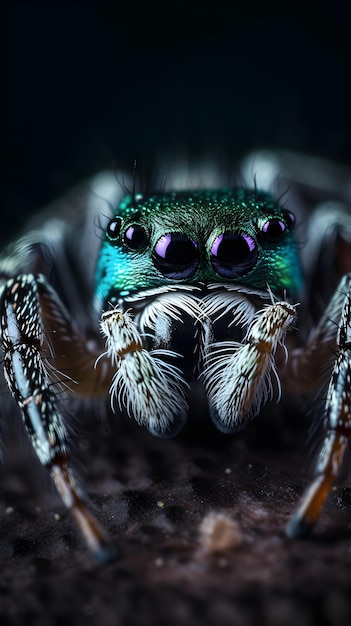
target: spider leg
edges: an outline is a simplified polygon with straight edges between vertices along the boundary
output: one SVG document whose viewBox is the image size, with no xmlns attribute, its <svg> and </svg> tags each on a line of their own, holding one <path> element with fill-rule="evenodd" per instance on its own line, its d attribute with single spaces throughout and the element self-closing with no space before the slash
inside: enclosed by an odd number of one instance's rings
<svg viewBox="0 0 351 626">
<path fill-rule="evenodd" d="M 102 314 L 101 323 L 101 329 L 106 339 L 107 354 L 111 360 L 117 367 L 110 390 L 112 407 L 116 398 L 121 409 L 125 407 L 129 415 L 135 417 L 139 424 L 145 425 L 152 434 L 161 437 L 167 437 L 175 435 L 183 425 L 188 413 L 187 393 L 188 387 L 179 368 L 166 361 L 164 357 L 173 357 L 177 355 L 168 350 L 156 350 L 148 351 L 143 346 L 142 337 L 136 325 L 128 314 L 116 308 Z"/>
<path fill-rule="evenodd" d="M 325 367 L 328 363 L 332 364 L 336 350 L 338 350 L 337 337 L 337 330 L 342 310 L 345 305 L 345 296 L 350 290 L 350 275 L 344 275 L 341 280 L 335 292 L 318 324 L 310 332 L 306 343 L 301 347 L 289 347 L 289 360 L 278 359 L 278 367 L 283 388 L 295 394 L 308 393 L 318 390 L 321 386 L 329 381 L 329 370 Z"/>
<path fill-rule="evenodd" d="M 38 284 L 42 281 L 42 287 L 46 279 L 36 277 L 31 273 L 8 280 L 3 287 L 1 294 L 2 313 L 1 322 L 5 377 L 12 394 L 20 408 L 25 426 L 39 460 L 48 470 L 65 505 L 71 512 L 92 554 L 100 561 L 106 561 L 114 557 L 114 549 L 105 533 L 85 504 L 83 494 L 78 486 L 71 468 L 67 434 L 55 386 L 50 376 L 50 370 L 44 356 L 44 334 Z"/>
<path fill-rule="evenodd" d="M 337 290 L 343 294 L 344 301 L 336 339 L 337 343 L 336 356 L 329 384 L 325 408 L 325 428 L 326 432 L 323 445 L 315 469 L 315 477 L 303 496 L 300 504 L 295 514 L 288 524 L 286 531 L 289 537 L 301 537 L 307 535 L 313 528 L 317 520 L 323 505 L 339 472 L 348 441 L 351 436 L 351 275 L 347 275 L 342 282 L 346 290 Z"/>
<path fill-rule="evenodd" d="M 232 342 L 222 342 L 211 346 L 203 376 L 204 383 L 207 390 L 211 415 L 214 422 L 221 431 L 230 433 L 242 429 L 258 412 L 262 403 L 272 394 L 272 386 L 270 376 L 272 372 L 277 376 L 274 361 L 274 356 L 278 345 L 282 344 L 287 330 L 296 316 L 296 307 L 286 302 L 276 302 L 264 308 L 256 314 L 249 328 L 243 344 Z"/>
</svg>

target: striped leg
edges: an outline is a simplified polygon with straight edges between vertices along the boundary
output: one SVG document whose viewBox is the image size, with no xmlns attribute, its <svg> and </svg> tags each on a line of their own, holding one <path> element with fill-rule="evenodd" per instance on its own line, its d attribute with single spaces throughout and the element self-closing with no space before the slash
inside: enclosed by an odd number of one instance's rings
<svg viewBox="0 0 351 626">
<path fill-rule="evenodd" d="M 104 532 L 84 502 L 82 494 L 76 483 L 70 464 L 67 434 L 54 385 L 49 375 L 49 368 L 43 356 L 44 336 L 37 278 L 29 273 L 7 281 L 3 288 L 1 296 L 1 325 L 5 376 L 9 387 L 21 411 L 26 429 L 39 460 L 49 471 L 66 507 L 70 510 L 90 550 L 97 559 L 104 561 L 113 557 L 113 549 Z"/>
<path fill-rule="evenodd" d="M 313 528 L 318 518 L 322 507 L 339 472 L 348 441 L 351 436 L 351 274 L 341 282 L 347 287 L 344 293 L 344 301 L 341 318 L 337 335 L 337 353 L 328 389 L 325 411 L 325 428 L 326 432 L 323 445 L 315 469 L 315 477 L 303 496 L 300 504 L 295 514 L 288 524 L 286 531 L 289 537 L 301 537 L 309 533 Z"/>
</svg>

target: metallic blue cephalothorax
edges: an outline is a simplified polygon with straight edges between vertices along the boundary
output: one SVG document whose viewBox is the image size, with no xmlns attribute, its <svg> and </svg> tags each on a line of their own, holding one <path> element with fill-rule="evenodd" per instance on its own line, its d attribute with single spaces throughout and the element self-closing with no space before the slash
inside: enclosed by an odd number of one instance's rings
<svg viewBox="0 0 351 626">
<path fill-rule="evenodd" d="M 141 194 L 124 197 L 109 225 L 101 249 L 97 266 L 96 281 L 97 309 L 101 306 L 101 302 L 114 302 L 140 291 L 173 283 L 188 284 L 201 283 L 205 285 L 215 282 L 222 283 L 233 282 L 256 289 L 266 290 L 268 284 L 274 293 L 289 293 L 294 298 L 301 288 L 301 267 L 293 235 L 294 216 L 288 211 L 279 207 L 268 193 L 229 188 L 217 190 L 196 190 L 184 192 L 164 192 L 145 197 Z"/>
</svg>

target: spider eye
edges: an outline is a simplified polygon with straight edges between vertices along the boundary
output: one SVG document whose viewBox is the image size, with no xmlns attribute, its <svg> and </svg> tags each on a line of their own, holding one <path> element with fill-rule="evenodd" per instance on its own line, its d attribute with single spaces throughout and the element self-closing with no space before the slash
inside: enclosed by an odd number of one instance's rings
<svg viewBox="0 0 351 626">
<path fill-rule="evenodd" d="M 257 246 L 255 240 L 248 234 L 227 231 L 217 236 L 214 241 L 211 247 L 211 260 L 212 266 L 216 273 L 225 278 L 233 278 L 242 276 L 251 270 L 256 263 L 258 255 Z"/>
<path fill-rule="evenodd" d="M 283 209 L 282 212 L 284 216 L 285 221 L 288 228 L 291 229 L 295 226 L 296 220 L 295 214 L 290 211 L 285 209 Z"/>
<path fill-rule="evenodd" d="M 130 248 L 134 250 L 140 250 L 146 246 L 148 241 L 148 237 L 146 232 L 144 228 L 138 224 L 133 224 L 128 227 L 124 234 L 124 243 Z"/>
<path fill-rule="evenodd" d="M 262 232 L 266 241 L 270 243 L 277 243 L 281 241 L 284 237 L 286 233 L 287 227 L 283 221 L 278 218 L 271 218 L 264 224 L 262 228 Z"/>
<path fill-rule="evenodd" d="M 162 236 L 157 242 L 154 248 L 153 255 L 153 260 L 156 267 L 165 277 L 176 279 L 185 279 L 194 275 L 198 266 L 198 252 L 196 242 L 191 239 L 182 233 L 168 233 Z"/>
<path fill-rule="evenodd" d="M 122 219 L 119 217 L 113 217 L 115 218 L 111 219 L 107 227 L 107 236 L 112 240 L 116 240 L 118 237 L 121 229 Z"/>
</svg>

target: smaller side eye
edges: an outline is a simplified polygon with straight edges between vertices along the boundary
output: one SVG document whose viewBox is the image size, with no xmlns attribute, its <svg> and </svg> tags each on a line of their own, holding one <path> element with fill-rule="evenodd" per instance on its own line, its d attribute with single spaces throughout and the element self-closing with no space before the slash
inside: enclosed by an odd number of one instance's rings
<svg viewBox="0 0 351 626">
<path fill-rule="evenodd" d="M 140 250 L 146 247 L 148 241 L 148 237 L 146 232 L 144 228 L 138 224 L 131 224 L 127 229 L 124 234 L 124 243 L 131 249 L 136 250 Z"/>
<path fill-rule="evenodd" d="M 122 220 L 120 217 L 113 217 L 115 218 L 111 219 L 107 227 L 107 236 L 113 241 L 117 239 L 121 230 Z"/>
<path fill-rule="evenodd" d="M 282 212 L 287 226 L 290 230 L 294 227 L 296 222 L 296 218 L 294 214 L 290 211 L 286 209 L 283 209 Z"/>
<path fill-rule="evenodd" d="M 287 227 L 285 223 L 278 218 L 272 218 L 266 221 L 262 228 L 262 232 L 264 236 L 265 240 L 271 243 L 277 243 L 281 241 L 284 237 L 286 233 Z"/>
</svg>

